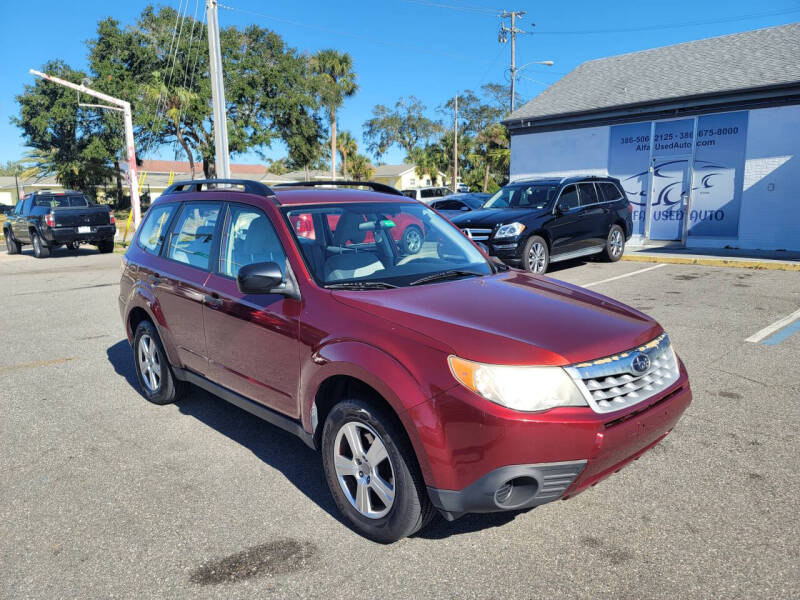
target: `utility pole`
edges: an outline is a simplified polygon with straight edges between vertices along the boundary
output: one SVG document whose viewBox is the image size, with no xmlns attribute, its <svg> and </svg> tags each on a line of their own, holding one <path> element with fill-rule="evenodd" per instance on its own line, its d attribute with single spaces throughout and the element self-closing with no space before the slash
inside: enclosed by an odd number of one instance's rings
<svg viewBox="0 0 800 600">
<path fill-rule="evenodd" d="M 454 161 L 453 180 L 453 192 L 458 193 L 458 97 L 457 93 L 455 97 L 454 126 L 454 153 L 453 157 Z"/>
<path fill-rule="evenodd" d="M 508 39 L 508 34 L 510 34 L 511 44 L 511 50 L 510 69 L 511 79 L 510 86 L 511 90 L 510 97 L 510 111 L 513 112 L 515 108 L 515 86 L 516 80 L 515 49 L 516 35 L 523 33 L 530 33 L 516 27 L 515 24 L 517 18 L 522 18 L 526 11 L 503 11 L 500 16 L 501 19 L 510 18 L 510 27 L 503 23 L 501 23 L 500 31 L 498 37 L 499 43 L 506 43 Z"/>
<path fill-rule="evenodd" d="M 223 75 L 219 34 L 218 7 L 218 0 L 206 0 L 208 30 L 209 58 L 214 124 L 215 152 L 215 163 L 217 178 L 227 179 L 231 177 L 228 145 L 227 122 Z"/>
<path fill-rule="evenodd" d="M 133 132 L 131 107 L 129 102 L 95 91 L 82 84 L 77 84 L 31 69 L 30 73 L 46 80 L 78 91 L 100 99 L 114 106 L 98 105 L 100 108 L 123 111 L 126 148 L 129 167 L 127 173 L 131 199 L 131 205 L 134 225 L 138 227 L 141 219 L 141 212 L 137 181 L 138 180 Z"/>
</svg>

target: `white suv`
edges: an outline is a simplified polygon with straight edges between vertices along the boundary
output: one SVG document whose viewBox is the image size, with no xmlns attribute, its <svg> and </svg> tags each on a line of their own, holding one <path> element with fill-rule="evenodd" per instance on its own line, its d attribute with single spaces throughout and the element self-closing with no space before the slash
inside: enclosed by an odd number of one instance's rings
<svg viewBox="0 0 800 600">
<path fill-rule="evenodd" d="M 419 200 L 426 204 L 430 204 L 434 200 L 453 194 L 453 191 L 446 187 L 422 187 L 424 188 L 412 189 L 406 189 L 402 190 L 402 194 L 410 198 Z"/>
</svg>

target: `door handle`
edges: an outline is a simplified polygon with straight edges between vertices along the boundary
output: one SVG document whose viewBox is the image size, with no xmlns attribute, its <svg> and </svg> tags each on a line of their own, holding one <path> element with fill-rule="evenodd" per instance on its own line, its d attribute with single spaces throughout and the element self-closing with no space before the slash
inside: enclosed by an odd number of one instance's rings
<svg viewBox="0 0 800 600">
<path fill-rule="evenodd" d="M 223 300 L 216 295 L 217 294 L 212 295 L 206 294 L 203 298 L 203 302 L 211 308 L 216 309 L 222 306 Z"/>
</svg>

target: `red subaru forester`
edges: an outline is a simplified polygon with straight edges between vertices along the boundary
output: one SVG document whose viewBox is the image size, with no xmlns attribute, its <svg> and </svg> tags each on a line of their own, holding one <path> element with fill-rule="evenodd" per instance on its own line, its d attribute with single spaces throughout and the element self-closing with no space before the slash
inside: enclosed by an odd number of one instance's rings
<svg viewBox="0 0 800 600">
<path fill-rule="evenodd" d="M 321 452 L 327 482 L 338 507 L 357 531 L 375 541 L 390 542 L 412 534 L 428 522 L 436 510 L 451 520 L 467 513 L 525 509 L 577 494 L 631 461 L 666 437 L 692 399 L 687 374 L 659 323 L 638 311 L 585 289 L 499 265 L 434 210 L 383 185 L 370 183 L 268 187 L 248 180 L 216 180 L 175 183 L 150 208 L 123 260 L 119 302 L 142 390 L 148 400 L 160 404 L 176 401 L 189 383 L 200 387 L 296 435 Z M 410 221 L 422 223 L 421 247 L 414 253 L 403 251 L 392 229 Z M 302 214 L 303 236 L 294 228 Z"/>
</svg>

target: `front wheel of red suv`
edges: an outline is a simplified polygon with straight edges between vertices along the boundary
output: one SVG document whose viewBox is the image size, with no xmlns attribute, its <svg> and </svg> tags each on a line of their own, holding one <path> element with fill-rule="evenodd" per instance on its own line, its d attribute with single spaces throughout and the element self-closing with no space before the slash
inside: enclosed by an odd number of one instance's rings
<svg viewBox="0 0 800 600">
<path fill-rule="evenodd" d="M 328 486 L 339 509 L 358 533 L 379 543 L 392 543 L 412 534 L 428 523 L 435 513 L 411 447 L 400 426 L 381 409 L 361 399 L 351 399 L 339 403 L 332 409 L 325 422 L 322 438 L 323 465 Z"/>
</svg>

